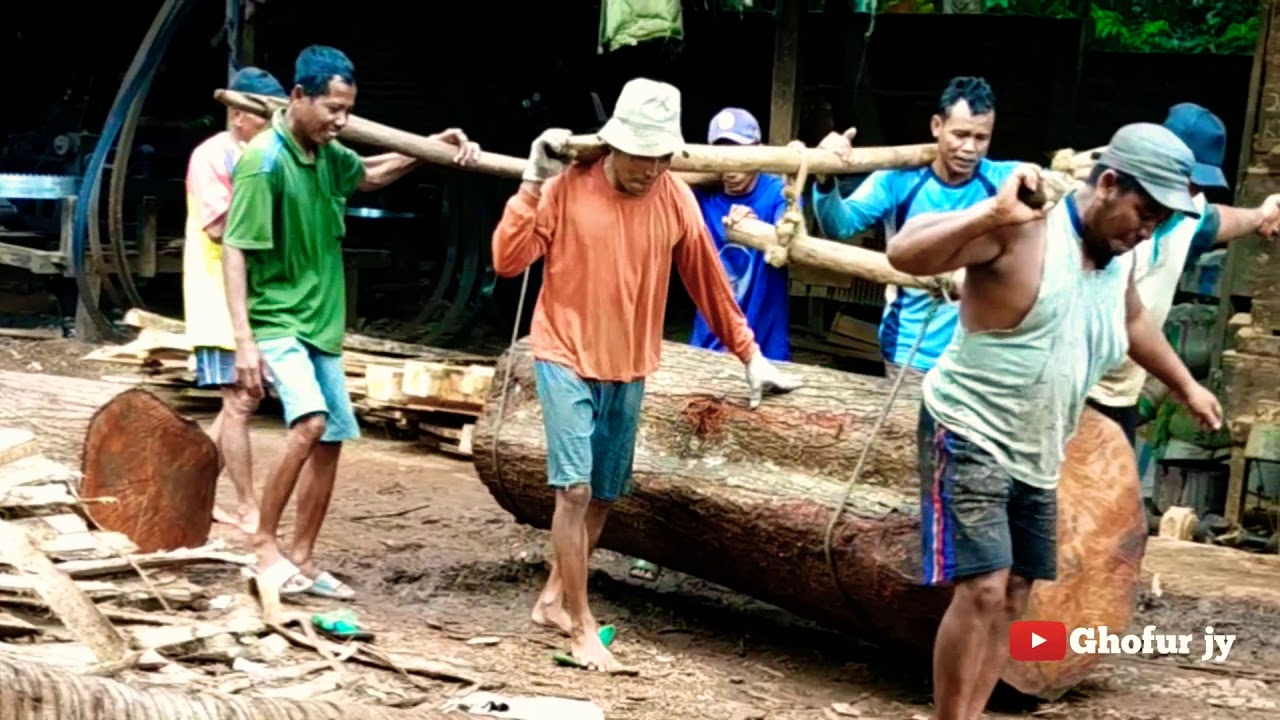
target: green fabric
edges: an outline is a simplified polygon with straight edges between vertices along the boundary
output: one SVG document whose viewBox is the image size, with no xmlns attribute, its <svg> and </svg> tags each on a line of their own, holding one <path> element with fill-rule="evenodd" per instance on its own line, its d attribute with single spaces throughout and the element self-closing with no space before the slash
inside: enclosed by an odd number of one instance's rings
<svg viewBox="0 0 1280 720">
<path fill-rule="evenodd" d="M 344 236 L 347 198 L 356 191 L 365 174 L 362 157 L 334 140 L 318 148 L 314 157 L 308 157 L 295 142 L 286 125 L 282 111 L 273 116 L 272 129 L 260 134 L 247 146 L 233 173 L 233 195 L 229 211 L 224 244 L 245 251 L 249 321 L 257 340 L 293 337 L 331 354 L 341 354 L 346 322 L 345 281 L 341 243 Z"/>
<path fill-rule="evenodd" d="M 601 16 L 599 40 L 600 53 L 607 49 L 612 51 L 624 46 L 632 46 L 642 42 L 662 38 L 683 39 L 683 21 L 681 0 L 603 0 L 601 7 Z"/>
</svg>

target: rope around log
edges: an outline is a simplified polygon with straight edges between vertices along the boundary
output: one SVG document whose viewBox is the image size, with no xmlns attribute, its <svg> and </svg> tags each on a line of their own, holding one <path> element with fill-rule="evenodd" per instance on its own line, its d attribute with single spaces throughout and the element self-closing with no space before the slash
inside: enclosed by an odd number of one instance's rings
<svg viewBox="0 0 1280 720">
<path fill-rule="evenodd" d="M 526 267 L 523 273 L 522 283 L 509 344 L 505 354 L 507 358 L 503 381 L 500 387 L 499 405 L 494 423 L 491 457 L 496 484 L 514 514 L 518 516 L 522 514 L 516 501 L 506 487 L 502 477 L 498 450 L 501 427 L 504 418 L 514 360 L 513 350 L 518 338 L 518 333 L 526 299 L 531 267 Z"/>
<path fill-rule="evenodd" d="M 832 552 L 832 540 L 835 527 L 859 479 L 871 450 L 880 431 L 886 421 L 904 379 L 924 338 L 930 323 L 944 299 L 935 298 L 930 305 L 917 336 L 896 378 L 882 410 L 868 438 L 851 477 L 824 533 L 824 555 L 835 586 L 844 595 L 850 606 L 857 614 L 862 615 L 859 604 L 847 590 L 840 579 Z"/>
<path fill-rule="evenodd" d="M 797 173 L 789 178 L 784 190 L 784 196 L 787 202 L 785 212 L 776 225 L 778 244 L 765 250 L 764 258 L 767 263 L 776 268 L 782 268 L 790 263 L 790 247 L 793 241 L 805 231 L 805 222 L 803 212 L 799 204 L 807 178 L 807 157 L 806 148 L 801 141 L 793 141 L 787 145 L 798 152 L 799 166 Z"/>
</svg>

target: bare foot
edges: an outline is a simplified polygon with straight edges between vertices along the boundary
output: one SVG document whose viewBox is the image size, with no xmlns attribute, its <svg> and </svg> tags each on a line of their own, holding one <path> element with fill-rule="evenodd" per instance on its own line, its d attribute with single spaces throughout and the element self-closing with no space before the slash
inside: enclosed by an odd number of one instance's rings
<svg viewBox="0 0 1280 720">
<path fill-rule="evenodd" d="M 587 669 L 605 672 L 609 672 L 621 669 L 620 665 L 599 638 L 598 631 L 588 632 L 580 630 L 575 637 L 571 639 L 571 649 L 572 657 L 585 665 Z"/>
<path fill-rule="evenodd" d="M 572 623 L 559 598 L 554 599 L 549 602 L 540 597 L 536 602 L 531 614 L 532 621 L 536 624 L 543 627 L 557 629 L 567 635 L 571 635 Z"/>
</svg>

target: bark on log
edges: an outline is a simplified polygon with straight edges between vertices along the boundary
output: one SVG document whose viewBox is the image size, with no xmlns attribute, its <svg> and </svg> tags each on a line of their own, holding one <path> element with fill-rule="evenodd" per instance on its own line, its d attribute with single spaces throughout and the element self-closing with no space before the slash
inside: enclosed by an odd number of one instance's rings
<svg viewBox="0 0 1280 720">
<path fill-rule="evenodd" d="M 347 704 L 316 700 L 298 700 L 252 697 L 165 687 L 134 687 L 111 679 L 77 675 L 58 669 L 23 662 L 10 658 L 0 658 L 0 705 L 6 708 L 3 716 L 12 720 L 42 720 L 53 716 L 63 720 L 214 720 L 443 720 L 446 714 L 429 708 L 397 710 L 369 705 Z"/>
<path fill-rule="evenodd" d="M 201 547 L 209 538 L 217 479 L 221 469 L 221 457 L 212 439 L 194 420 L 181 416 L 154 394 L 142 389 L 130 388 L 110 400 L 94 413 L 84 440 L 83 485 L 80 492 L 84 498 L 115 497 L 116 503 L 89 504 L 85 510 L 99 527 L 127 535 L 143 553 Z"/>
<path fill-rule="evenodd" d="M 803 161 L 808 175 L 863 173 L 881 169 L 917 167 L 933 162 L 937 155 L 936 144 L 865 147 L 854 147 L 848 160 L 842 160 L 831 151 L 805 147 L 801 153 L 791 147 L 767 145 L 745 146 L 724 146 L 700 144 L 686 144 L 672 159 L 671 170 L 698 173 L 757 172 L 791 175 L 798 172 Z M 605 143 L 596 135 L 576 135 L 567 140 L 562 152 L 576 160 L 589 160 L 601 156 L 605 151 Z"/>
<path fill-rule="evenodd" d="M 788 395 L 768 397 L 754 413 L 746 409 L 746 385 L 741 364 L 727 355 L 666 342 L 661 368 L 648 378 L 636 453 L 633 495 L 614 507 L 600 546 L 647 559 L 726 586 L 815 620 L 912 653 L 927 667 L 934 633 L 951 595 L 949 589 L 921 587 L 920 510 L 915 439 L 920 394 L 918 379 L 905 380 L 860 478 L 842 507 L 841 500 L 866 438 L 883 409 L 892 380 L 808 366 L 783 364 L 806 380 L 804 387 Z M 1088 409 L 1069 451 L 1059 493 L 1059 581 L 1037 584 L 1026 619 L 1057 619 L 1071 627 L 1127 625 L 1139 585 L 1138 573 L 1146 535 L 1133 454 L 1117 425 Z M 523 523 L 547 529 L 555 500 L 546 485 L 545 440 L 526 338 L 500 360 L 492 394 L 473 436 L 474 461 L 480 478 L 500 505 Z M 1087 676 L 1099 656 L 1070 656 L 1058 663 L 1013 664 L 1003 678 L 1021 692 L 1049 699 L 1058 697 Z M 498 416 L 507 362 L 512 362 L 511 385 L 500 425 Z M 840 514 L 831 537 L 831 565 L 823 552 L 826 529 L 838 507 Z"/>
<path fill-rule="evenodd" d="M 0 426 L 27 429 L 34 433 L 42 454 L 79 468 L 79 460 L 89 420 L 96 410 L 127 388 L 123 385 L 103 381 L 54 375 L 0 371 L 0 414 Z"/>
</svg>

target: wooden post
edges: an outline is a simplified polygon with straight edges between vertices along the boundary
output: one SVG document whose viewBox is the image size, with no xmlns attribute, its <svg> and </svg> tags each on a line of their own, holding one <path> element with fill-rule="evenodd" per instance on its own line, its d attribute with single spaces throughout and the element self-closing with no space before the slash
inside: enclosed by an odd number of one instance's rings
<svg viewBox="0 0 1280 720">
<path fill-rule="evenodd" d="M 799 49 L 798 44 L 801 24 L 807 9 L 807 0 L 779 0 L 779 9 L 776 20 L 773 81 L 768 140 L 771 145 L 784 145 L 794 138 L 798 119 L 796 111 L 798 82 Z"/>
</svg>

